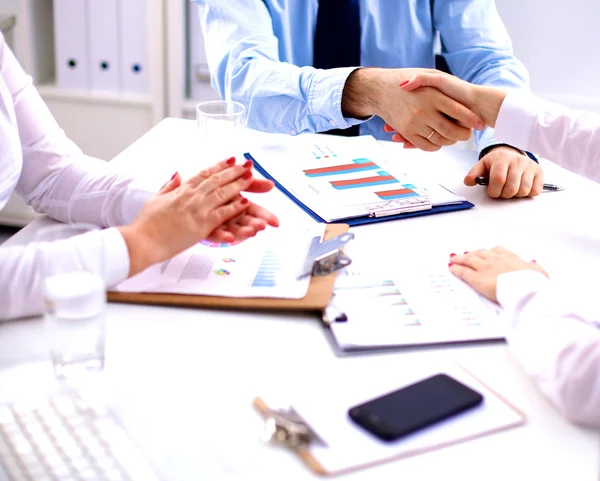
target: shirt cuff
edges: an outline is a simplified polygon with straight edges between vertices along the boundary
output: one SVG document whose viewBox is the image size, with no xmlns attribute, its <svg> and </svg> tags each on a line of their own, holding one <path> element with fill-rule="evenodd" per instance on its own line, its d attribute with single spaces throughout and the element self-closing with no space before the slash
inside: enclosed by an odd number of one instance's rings
<svg viewBox="0 0 600 481">
<path fill-rule="evenodd" d="M 525 150 L 529 150 L 531 133 L 538 114 L 541 110 L 540 101 L 534 95 L 517 92 L 509 92 L 502 103 L 496 123 L 495 130 L 495 138 L 500 141 L 514 145 Z"/>
<path fill-rule="evenodd" d="M 530 270 L 521 270 L 502 274 L 498 276 L 496 294 L 499 304 L 508 312 L 514 311 L 521 302 L 528 296 L 542 289 L 550 281 L 547 277 L 538 271 Z"/>
<path fill-rule="evenodd" d="M 120 231 L 116 228 L 111 228 L 102 230 L 104 255 L 104 266 L 106 266 L 105 275 L 105 283 L 108 288 L 112 287 L 124 281 L 128 276 L 130 268 L 130 264 L 129 251 L 126 243 Z"/>
<path fill-rule="evenodd" d="M 310 130 L 308 123 L 312 123 L 312 131 L 324 131 L 334 129 L 344 129 L 364 122 L 370 119 L 363 119 L 345 118 L 342 113 L 342 101 L 343 91 L 347 80 L 351 73 L 361 67 L 349 67 L 314 71 L 316 72 L 310 89 L 309 98 L 309 116 L 306 127 L 303 131 Z"/>
<path fill-rule="evenodd" d="M 137 188 L 131 188 L 130 186 L 124 194 L 122 206 L 122 218 L 125 225 L 130 225 L 138 215 L 142 207 L 157 193 Z"/>
</svg>

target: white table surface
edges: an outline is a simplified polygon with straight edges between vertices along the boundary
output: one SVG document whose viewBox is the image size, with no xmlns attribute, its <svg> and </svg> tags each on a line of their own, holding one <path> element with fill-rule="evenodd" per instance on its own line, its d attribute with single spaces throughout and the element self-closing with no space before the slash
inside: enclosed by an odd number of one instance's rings
<svg viewBox="0 0 600 481">
<path fill-rule="evenodd" d="M 329 378 L 334 393 L 337 373 L 348 370 L 360 375 L 393 376 L 394 372 L 444 355 L 457 360 L 527 414 L 528 420 L 525 426 L 462 444 L 343 476 L 342 480 L 519 479 L 570 479 L 580 481 L 597 480 L 600 473 L 600 434 L 568 424 L 537 391 L 503 343 L 468 345 L 336 358 L 317 319 L 309 315 L 289 315 L 110 304 L 108 310 L 107 383 L 112 386 L 118 410 L 135 437 L 154 458 L 169 479 L 208 481 L 214 479 L 290 480 L 315 478 L 293 454 L 261 443 L 262 422 L 251 406 L 251 399 L 293 379 L 306 384 L 314 376 Z M 475 153 L 448 148 L 443 156 L 403 151 L 399 145 L 389 144 L 391 158 L 425 174 L 476 204 L 472 210 L 358 227 L 348 253 L 360 262 L 369 262 L 392 267 L 404 258 L 426 258 L 431 262 L 447 263 L 449 253 L 502 245 L 533 257 L 553 274 L 572 273 L 564 278 L 571 285 L 600 271 L 600 230 L 595 209 L 600 193 L 600 186 L 543 160 L 547 181 L 567 186 L 564 192 L 544 194 L 535 199 L 496 201 L 487 198 L 484 187 L 466 188 L 461 182 L 474 160 Z M 198 142 L 193 121 L 166 119 L 112 161 L 122 169 L 152 175 L 156 187 L 177 170 L 187 175 L 209 162 Z M 35 319 L 0 324 L 0 397 L 8 399 L 50 380 L 42 321 Z M 274 192 L 260 198 L 261 203 L 272 208 L 287 225 L 308 221 L 281 193 Z M 47 218 L 36 221 L 9 242 L 25 243 Z M 265 134 L 255 134 L 251 141 L 265 141 Z M 315 392 L 315 396 L 332 395 Z"/>
</svg>

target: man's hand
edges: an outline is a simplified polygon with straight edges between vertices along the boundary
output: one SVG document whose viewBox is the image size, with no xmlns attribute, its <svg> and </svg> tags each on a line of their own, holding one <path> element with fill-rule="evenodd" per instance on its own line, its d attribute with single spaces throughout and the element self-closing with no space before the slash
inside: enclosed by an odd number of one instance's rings
<svg viewBox="0 0 600 481">
<path fill-rule="evenodd" d="M 517 150 L 507 146 L 499 146 L 492 150 L 474 165 L 464 180 L 465 185 L 472 186 L 476 185 L 476 177 L 482 176 L 489 177 L 489 183 L 487 191 L 489 197 L 494 198 L 533 197 L 539 195 L 543 188 L 543 171 L 538 164 Z"/>
<path fill-rule="evenodd" d="M 501 247 L 496 247 L 491 250 L 484 249 L 458 256 L 451 255 L 449 266 L 451 273 L 468 284 L 476 291 L 493 301 L 497 301 L 497 279 L 500 274 L 521 270 L 533 270 L 539 272 L 548 277 L 547 272 L 534 261 L 530 262 L 525 261 L 509 251 Z"/>
<path fill-rule="evenodd" d="M 364 118 L 373 115 L 378 115 L 407 142 L 425 151 L 437 151 L 443 146 L 452 145 L 458 141 L 465 141 L 471 137 L 471 128 L 484 129 L 483 121 L 466 107 L 433 88 L 424 88 L 411 92 L 404 91 L 399 85 L 424 69 L 387 69 L 367 68 L 355 70 L 349 77 L 344 88 L 342 103 L 342 110 L 345 117 Z"/>
</svg>

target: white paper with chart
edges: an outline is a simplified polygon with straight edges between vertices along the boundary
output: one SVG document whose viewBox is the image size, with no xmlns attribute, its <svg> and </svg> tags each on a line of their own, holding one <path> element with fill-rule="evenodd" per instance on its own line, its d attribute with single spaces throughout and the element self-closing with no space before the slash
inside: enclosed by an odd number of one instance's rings
<svg viewBox="0 0 600 481">
<path fill-rule="evenodd" d="M 345 313 L 348 321 L 331 323 L 330 329 L 341 351 L 363 350 L 420 345 L 504 339 L 507 327 L 507 323 L 499 306 L 488 301 L 450 273 L 447 268 L 425 269 L 414 266 L 407 266 L 386 274 L 379 272 L 363 272 L 350 268 L 338 275 L 332 305 L 336 311 Z"/>
<path fill-rule="evenodd" d="M 214 243 L 205 240 L 171 259 L 153 266 L 119 285 L 115 290 L 122 292 L 170 293 L 236 297 L 260 297 L 290 299 L 301 299 L 306 295 L 310 281 L 310 275 L 301 279 L 297 278 L 309 249 L 310 241 L 317 236 L 323 237 L 324 225 L 317 225 L 307 229 L 269 229 L 259 233 L 256 237 L 235 245 Z"/>
<path fill-rule="evenodd" d="M 436 206 L 462 203 L 465 199 L 454 194 L 438 184 L 423 182 L 402 171 L 398 164 L 386 161 L 386 151 L 377 140 L 370 136 L 362 136 L 351 138 L 331 136 L 300 135 L 296 137 L 286 137 L 284 142 L 278 136 L 255 147 L 250 153 L 265 171 L 303 204 L 327 222 L 379 214 L 427 209 Z"/>
</svg>

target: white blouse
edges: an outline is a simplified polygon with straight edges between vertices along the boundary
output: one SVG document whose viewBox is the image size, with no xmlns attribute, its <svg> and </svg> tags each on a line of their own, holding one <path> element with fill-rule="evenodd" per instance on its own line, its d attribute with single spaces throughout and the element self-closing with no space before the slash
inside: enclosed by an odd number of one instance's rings
<svg viewBox="0 0 600 481">
<path fill-rule="evenodd" d="M 518 271 L 501 275 L 498 280 L 497 295 L 499 302 L 513 320 L 513 328 L 508 337 L 509 345 L 528 373 L 539 387 L 566 417 L 571 421 L 600 429 L 600 318 L 595 314 L 589 313 L 574 299 L 566 299 L 555 284 L 540 273 L 533 271 Z M 572 111 L 562 106 L 528 95 L 509 93 L 503 103 L 495 128 L 496 139 L 537 153 L 568 169 L 597 181 L 600 181 L 600 115 Z"/>
<path fill-rule="evenodd" d="M 147 192 L 130 188 L 132 179 L 113 170 L 108 163 L 86 156 L 62 131 L 34 87 L 0 34 L 0 209 L 4 207 L 14 190 L 37 211 L 64 222 L 85 222 L 105 227 L 129 224 L 152 194 Z M 53 257 L 58 265 L 98 265 L 97 259 L 105 259 L 104 279 L 108 286 L 121 282 L 128 276 L 129 260 L 127 247 L 119 231 L 112 228 L 49 244 L 19 246 L 0 248 L 0 320 L 38 314 L 42 312 L 43 303 L 40 285 L 40 270 L 35 260 L 37 249 L 42 248 L 50 249 L 57 254 Z"/>
</svg>

